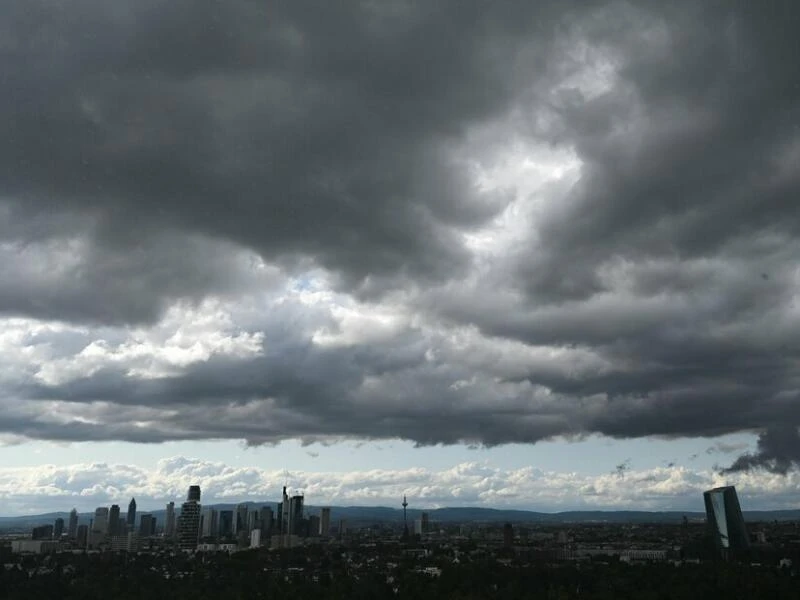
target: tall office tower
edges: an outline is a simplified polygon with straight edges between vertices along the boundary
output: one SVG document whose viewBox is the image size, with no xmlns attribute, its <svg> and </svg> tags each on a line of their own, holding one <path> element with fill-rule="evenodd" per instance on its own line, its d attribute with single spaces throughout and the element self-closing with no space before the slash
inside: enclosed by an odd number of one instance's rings
<svg viewBox="0 0 800 600">
<path fill-rule="evenodd" d="M 218 513 L 215 509 L 207 508 L 201 512 L 201 538 L 217 538 L 219 528 L 218 525 Z"/>
<path fill-rule="evenodd" d="M 113 504 L 110 508 L 108 519 L 108 534 L 111 536 L 115 536 L 119 534 L 119 525 L 120 509 L 119 505 Z"/>
<path fill-rule="evenodd" d="M 200 500 L 200 486 L 190 486 L 187 496 L 187 501 L 183 503 L 178 522 L 178 543 L 181 550 L 196 550 L 198 542 L 201 509 Z"/>
<path fill-rule="evenodd" d="M 77 535 L 78 521 L 78 514 L 76 508 L 73 508 L 70 513 L 67 532 L 70 539 L 74 539 Z"/>
<path fill-rule="evenodd" d="M 97 547 L 104 541 L 108 531 L 108 515 L 109 509 L 106 507 L 98 507 L 95 511 L 93 520 L 91 521 L 90 526 L 87 545 L 91 547 Z"/>
<path fill-rule="evenodd" d="M 223 539 L 228 538 L 233 535 L 233 510 L 221 510 L 218 515 L 219 531 L 219 537 Z"/>
<path fill-rule="evenodd" d="M 175 510 L 175 506 L 174 502 L 169 502 L 166 506 L 165 529 L 165 536 L 167 539 L 171 539 L 175 536 L 176 528 Z"/>
<path fill-rule="evenodd" d="M 310 515 L 308 519 L 308 531 L 307 535 L 310 537 L 318 537 L 319 535 L 321 519 L 318 515 Z"/>
<path fill-rule="evenodd" d="M 428 533 L 429 531 L 429 516 L 427 512 L 422 512 L 421 515 L 422 533 Z"/>
<path fill-rule="evenodd" d="M 64 528 L 65 522 L 63 518 L 57 518 L 54 523 L 53 536 L 54 540 L 59 540 L 64 532 Z"/>
<path fill-rule="evenodd" d="M 717 548 L 726 559 L 749 548 L 749 541 L 738 497 L 734 486 L 723 486 L 704 492 L 704 500 L 706 511 L 708 528 Z"/>
<path fill-rule="evenodd" d="M 291 498 L 289 504 L 289 522 L 288 533 L 291 535 L 303 535 L 303 519 L 304 497 L 301 495 L 296 495 Z"/>
<path fill-rule="evenodd" d="M 136 515 L 137 506 L 136 503 L 135 498 L 132 498 L 130 502 L 128 507 L 128 511 L 126 516 L 128 528 L 129 531 L 135 531 Z"/>
<path fill-rule="evenodd" d="M 247 515 L 247 531 L 251 532 L 255 529 L 261 529 L 260 518 L 260 512 L 254 509 L 249 511 Z"/>
<path fill-rule="evenodd" d="M 249 536 L 249 531 L 247 531 L 248 517 L 248 508 L 247 504 L 240 504 L 236 506 L 234 528 L 234 532 L 237 536 L 244 532 Z"/>
<path fill-rule="evenodd" d="M 142 514 L 140 520 L 140 526 L 139 533 L 140 537 L 149 537 L 155 535 L 156 529 L 156 519 L 153 515 L 149 514 Z"/>
<path fill-rule="evenodd" d="M 95 509 L 93 525 L 92 528 L 92 532 L 102 535 L 106 535 L 108 532 L 108 525 L 109 509 L 106 507 L 99 507 Z"/>
<path fill-rule="evenodd" d="M 261 535 L 262 533 L 260 529 L 256 528 L 251 531 L 250 538 L 250 548 L 257 548 L 261 546 Z"/>
<path fill-rule="evenodd" d="M 75 537 L 77 546 L 80 548 L 84 548 L 87 546 L 88 542 L 89 526 L 85 525 L 80 525 L 76 527 L 76 533 Z"/>
<path fill-rule="evenodd" d="M 271 508 L 272 507 L 264 506 L 260 509 L 259 521 L 262 532 L 262 539 L 269 541 L 272 534 L 273 522 L 273 512 Z"/>
<path fill-rule="evenodd" d="M 331 509 L 328 507 L 321 509 L 320 523 L 320 527 L 319 534 L 324 537 L 330 536 L 331 516 Z"/>
<path fill-rule="evenodd" d="M 281 525 L 280 530 L 280 535 L 285 535 L 289 533 L 290 507 L 289 498 L 286 489 L 284 485 L 282 495 L 282 501 L 279 507 Z"/>
</svg>

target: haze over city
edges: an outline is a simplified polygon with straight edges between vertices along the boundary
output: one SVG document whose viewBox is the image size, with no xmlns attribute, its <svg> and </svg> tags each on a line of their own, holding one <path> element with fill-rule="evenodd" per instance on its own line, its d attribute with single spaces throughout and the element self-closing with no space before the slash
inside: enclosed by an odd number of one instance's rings
<svg viewBox="0 0 800 600">
<path fill-rule="evenodd" d="M 709 2 L 279 2 L 159 0 L 14 0 L 0 4 L 0 411 L 0 516 L 83 510 L 135 499 L 142 510 L 153 510 L 201 485 L 205 504 L 277 499 L 286 484 L 316 506 L 399 506 L 404 494 L 415 508 L 470 506 L 537 510 L 620 509 L 703 511 L 702 490 L 730 483 L 746 510 L 800 508 L 800 360 L 800 67 L 795 3 Z"/>
</svg>

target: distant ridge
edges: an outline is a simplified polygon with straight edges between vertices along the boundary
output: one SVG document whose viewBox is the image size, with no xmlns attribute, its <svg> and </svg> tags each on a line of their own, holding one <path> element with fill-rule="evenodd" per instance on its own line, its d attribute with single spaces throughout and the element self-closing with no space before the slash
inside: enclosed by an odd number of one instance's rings
<svg viewBox="0 0 800 600">
<path fill-rule="evenodd" d="M 436 509 L 408 509 L 408 520 L 417 519 L 422 512 L 427 512 L 431 521 L 443 523 L 454 522 L 483 522 L 492 523 L 503 522 L 551 524 L 566 523 L 680 523 L 684 516 L 691 520 L 703 520 L 706 513 L 695 511 L 570 511 L 550 513 L 532 511 L 473 507 L 447 507 Z M 403 510 L 387 507 L 331 506 L 333 522 L 343 518 L 351 525 L 360 525 L 402 521 Z M 9 517 L 0 517 L 0 529 L 24 530 L 39 525 L 52 523 L 57 518 L 68 520 L 69 512 L 54 512 L 45 514 Z M 753 522 L 760 521 L 800 521 L 800 510 L 766 510 L 762 511 L 744 511 L 745 520 Z M 140 510 L 138 514 L 153 514 L 160 526 L 164 523 L 165 509 L 153 511 Z M 240 503 L 203 505 L 218 510 L 231 510 Z M 271 506 L 275 511 L 277 504 L 271 501 L 254 502 L 244 502 L 250 507 Z M 79 524 L 87 524 L 93 513 L 79 513 Z M 321 507 L 309 505 L 305 509 L 310 515 L 318 512 Z"/>
</svg>

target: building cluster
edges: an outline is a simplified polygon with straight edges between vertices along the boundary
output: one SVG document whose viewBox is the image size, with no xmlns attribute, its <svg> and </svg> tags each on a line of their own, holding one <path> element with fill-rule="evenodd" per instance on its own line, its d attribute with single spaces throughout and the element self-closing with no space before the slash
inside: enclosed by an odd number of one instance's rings
<svg viewBox="0 0 800 600">
<path fill-rule="evenodd" d="M 752 540 L 748 534 L 735 488 L 727 485 L 704 492 L 706 522 L 693 527 L 686 518 L 679 530 L 657 524 L 618 526 L 599 523 L 581 528 L 579 540 L 566 531 L 506 523 L 502 528 L 490 524 L 452 525 L 431 522 L 428 513 L 422 512 L 409 529 L 404 498 L 402 530 L 398 536 L 398 524 L 377 524 L 346 537 L 347 522 L 341 520 L 336 529 L 338 541 L 391 544 L 424 543 L 446 549 L 452 544 L 475 544 L 470 552 L 491 554 L 499 548 L 520 560 L 580 561 L 615 557 L 624 562 L 683 560 L 714 556 L 727 560 L 744 560 L 768 549 L 765 531 L 756 532 Z M 131 499 L 126 513 L 122 513 L 118 504 L 97 508 L 88 524 L 79 524 L 78 512 L 73 508 L 68 520 L 56 519 L 54 523 L 34 528 L 30 539 L 13 540 L 13 552 L 46 553 L 62 549 L 128 551 L 138 550 L 231 551 L 248 548 L 282 549 L 303 546 L 316 539 L 329 538 L 332 531 L 331 508 L 322 508 L 318 514 L 307 515 L 302 494 L 289 496 L 285 486 L 278 505 L 255 507 L 249 502 L 227 509 L 201 506 L 201 487 L 192 484 L 179 510 L 173 501 L 167 504 L 163 523 L 159 523 L 153 513 L 138 514 L 135 499 Z M 706 533 L 697 536 L 698 527 Z"/>
<path fill-rule="evenodd" d="M 80 524 L 77 509 L 72 509 L 67 523 L 61 518 L 56 519 L 54 524 L 35 527 L 30 539 L 14 540 L 14 552 L 46 553 L 59 549 L 128 551 L 167 548 L 176 548 L 186 551 L 205 550 L 229 550 L 260 547 L 287 548 L 304 544 L 307 538 L 327 537 L 331 530 L 331 508 L 322 508 L 319 514 L 305 515 L 304 495 L 289 496 L 285 486 L 276 511 L 270 506 L 255 508 L 243 502 L 230 511 L 202 506 L 200 486 L 191 485 L 185 500 L 177 511 L 174 501 L 167 504 L 163 523 L 159 523 L 153 513 L 138 514 L 136 500 L 132 498 L 125 513 L 121 513 L 119 504 L 97 508 L 88 524 Z"/>
</svg>

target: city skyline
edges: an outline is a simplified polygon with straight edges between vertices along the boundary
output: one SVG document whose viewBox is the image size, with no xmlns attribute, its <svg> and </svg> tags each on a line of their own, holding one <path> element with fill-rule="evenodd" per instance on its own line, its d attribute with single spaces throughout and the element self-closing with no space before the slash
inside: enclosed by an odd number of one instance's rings
<svg viewBox="0 0 800 600">
<path fill-rule="evenodd" d="M 747 2 L 670 2 L 512 3 L 465 0 L 329 3 L 206 2 L 196 10 L 157 0 L 83 0 L 74 6 L 33 0 L 0 5 L 5 92 L 0 99 L 0 297 L 0 515 L 29 514 L 78 505 L 84 511 L 136 499 L 139 512 L 171 498 L 180 506 L 189 485 L 199 484 L 212 502 L 270 496 L 287 483 L 326 504 L 393 505 L 405 494 L 420 506 L 479 506 L 551 511 L 579 509 L 690 510 L 705 490 L 732 484 L 752 509 L 800 508 L 800 210 L 800 76 L 795 55 L 799 6 L 779 1 L 760 11 Z"/>
</svg>

